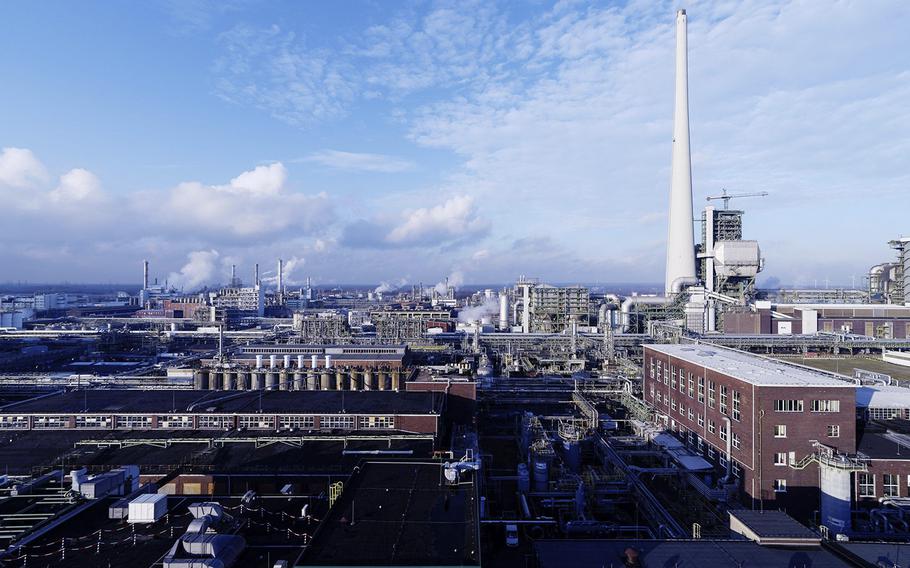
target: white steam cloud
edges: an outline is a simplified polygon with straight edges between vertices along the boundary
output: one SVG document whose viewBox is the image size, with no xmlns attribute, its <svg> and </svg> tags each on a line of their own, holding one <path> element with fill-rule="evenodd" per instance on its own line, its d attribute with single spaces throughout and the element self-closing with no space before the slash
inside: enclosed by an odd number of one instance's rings
<svg viewBox="0 0 910 568">
<path fill-rule="evenodd" d="M 448 285 L 457 289 L 464 284 L 464 275 L 462 271 L 454 269 L 448 277 L 447 282 L 444 280 L 436 284 L 434 288 L 437 293 L 441 295 L 447 293 L 446 284 L 448 281 Z"/>
<path fill-rule="evenodd" d="M 219 253 L 215 249 L 209 250 L 194 251 L 189 253 L 187 263 L 177 272 L 172 272 L 168 278 L 170 284 L 187 291 L 193 291 L 205 285 L 216 283 L 219 275 L 218 263 Z"/>
<path fill-rule="evenodd" d="M 488 298 L 480 305 L 467 307 L 459 311 L 458 316 L 458 320 L 463 323 L 472 323 L 478 320 L 498 314 L 499 308 L 499 302 L 497 298 Z"/>
</svg>

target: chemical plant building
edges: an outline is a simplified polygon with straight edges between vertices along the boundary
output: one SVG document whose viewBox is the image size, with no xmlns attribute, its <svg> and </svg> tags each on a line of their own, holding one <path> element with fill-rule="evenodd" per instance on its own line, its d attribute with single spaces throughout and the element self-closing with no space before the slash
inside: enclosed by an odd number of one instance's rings
<svg viewBox="0 0 910 568">
<path fill-rule="evenodd" d="M 817 441 L 837 452 L 853 454 L 856 447 L 856 408 L 855 385 L 828 374 L 778 362 L 737 351 L 702 345 L 645 345 L 644 350 L 644 372 L 643 391 L 645 400 L 669 428 L 739 481 L 742 491 L 753 501 L 784 508 L 795 514 L 808 514 L 817 508 L 818 471 L 815 467 L 791 468 L 790 463 L 797 463 L 818 450 L 812 441 Z"/>
</svg>

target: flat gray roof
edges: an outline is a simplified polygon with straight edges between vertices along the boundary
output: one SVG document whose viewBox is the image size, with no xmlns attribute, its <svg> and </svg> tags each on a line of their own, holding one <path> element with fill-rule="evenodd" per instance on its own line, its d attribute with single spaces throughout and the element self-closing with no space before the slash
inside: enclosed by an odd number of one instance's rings
<svg viewBox="0 0 910 568">
<path fill-rule="evenodd" d="M 706 344 L 645 344 L 643 347 L 684 360 L 757 386 L 822 387 L 834 387 L 855 388 L 854 383 L 838 378 L 833 374 L 740 351 Z"/>
</svg>

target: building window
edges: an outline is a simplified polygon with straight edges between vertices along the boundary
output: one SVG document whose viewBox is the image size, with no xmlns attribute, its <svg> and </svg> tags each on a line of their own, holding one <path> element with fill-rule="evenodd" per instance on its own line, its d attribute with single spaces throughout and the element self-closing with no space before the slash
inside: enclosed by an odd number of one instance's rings
<svg viewBox="0 0 910 568">
<path fill-rule="evenodd" d="M 858 487 L 859 491 L 858 493 L 859 497 L 875 497 L 875 478 L 874 474 L 866 473 L 857 473 Z"/>
<path fill-rule="evenodd" d="M 716 400 L 716 389 L 714 381 L 708 381 L 708 404 L 709 408 L 714 408 Z"/>
<path fill-rule="evenodd" d="M 390 429 L 394 428 L 394 416 L 365 416 L 360 419 L 361 428 L 368 429 Z"/>
<path fill-rule="evenodd" d="M 690 372 L 688 375 L 688 395 L 690 398 L 694 398 L 694 381 L 692 376 Z"/>
<path fill-rule="evenodd" d="M 703 427 L 704 427 L 705 423 L 704 422 L 704 417 L 701 413 L 697 413 L 697 422 L 698 426 Z"/>
<path fill-rule="evenodd" d="M 883 474 L 883 496 L 888 497 L 899 497 L 899 477 L 895 474 Z"/>
<path fill-rule="evenodd" d="M 116 428 L 139 429 L 147 429 L 151 428 L 152 420 L 151 416 L 118 416 L 116 420 Z"/>
<path fill-rule="evenodd" d="M 323 416 L 321 420 L 321 427 L 324 429 L 332 429 L 353 430 L 356 426 L 354 416 Z"/>
<path fill-rule="evenodd" d="M 840 412 L 840 400 L 812 400 L 812 412 Z"/>
<path fill-rule="evenodd" d="M 680 370 L 679 377 L 679 389 L 678 389 L 680 393 L 685 394 L 686 390 L 686 382 L 684 378 L 682 370 Z"/>
<path fill-rule="evenodd" d="M 740 437 L 739 436 L 736 432 L 732 432 L 731 435 L 731 439 L 732 437 L 731 443 L 732 447 L 736 449 L 740 449 L 741 445 Z"/>
<path fill-rule="evenodd" d="M 708 420 L 708 424 L 707 428 L 710 433 L 715 434 L 716 432 L 716 423 L 712 420 Z"/>
<path fill-rule="evenodd" d="M 827 436 L 830 437 L 834 438 L 839 437 L 839 425 L 828 425 L 827 428 Z"/>
<path fill-rule="evenodd" d="M 660 404 L 662 400 L 662 396 L 660 392 L 658 391 L 657 390 L 655 397 L 656 402 L 659 404 Z"/>
<path fill-rule="evenodd" d="M 719 431 L 719 436 L 721 440 L 726 441 L 727 439 L 727 432 L 726 428 L 722 427 L 721 427 Z"/>
<path fill-rule="evenodd" d="M 688 418 L 690 421 L 694 420 L 694 413 L 691 407 L 688 410 Z"/>
<path fill-rule="evenodd" d="M 650 375 L 651 379 L 655 379 L 655 363 L 653 358 L 654 357 L 650 358 Z"/>
<path fill-rule="evenodd" d="M 728 390 L 726 385 L 720 385 L 720 404 L 719 409 L 722 414 L 726 415 L 728 412 Z"/>
<path fill-rule="evenodd" d="M 788 454 L 785 452 L 778 452 L 774 454 L 774 466 L 784 466 L 788 465 Z"/>
<path fill-rule="evenodd" d="M 274 429 L 275 425 L 274 416 L 251 415 L 239 416 L 239 424 L 240 428 L 253 429 Z"/>
<path fill-rule="evenodd" d="M 651 383 L 650 386 L 649 390 L 650 392 L 650 397 L 653 399 L 655 396 L 655 387 L 653 383 Z"/>
<path fill-rule="evenodd" d="M 160 415 L 157 417 L 158 421 L 158 428 L 169 429 L 193 429 L 193 417 L 188 415 Z"/>
<path fill-rule="evenodd" d="M 671 401 L 671 406 L 672 410 L 676 411 L 677 406 L 675 398 L 672 398 Z M 668 396 L 669 398 L 669 395 Z"/>
<path fill-rule="evenodd" d="M 741 399 L 739 391 L 733 391 L 732 396 L 733 401 L 732 404 L 732 416 L 733 420 L 740 421 L 741 419 Z"/>
<path fill-rule="evenodd" d="M 288 430 L 291 429 L 297 430 L 302 429 L 313 429 L 315 426 L 315 420 L 313 416 L 279 416 L 279 428 Z"/>
<path fill-rule="evenodd" d="M 790 400 L 775 400 L 774 408 L 776 412 L 803 412 L 804 408 L 803 400 L 788 399 Z"/>
<path fill-rule="evenodd" d="M 680 416 L 685 416 L 685 408 L 683 404 L 679 404 L 678 408 Z"/>
<path fill-rule="evenodd" d="M 233 425 L 233 419 L 231 416 L 223 415 L 199 415 L 197 423 L 197 427 L 200 429 L 218 429 L 231 428 Z"/>
<path fill-rule="evenodd" d="M 717 457 L 717 453 L 715 449 L 709 445 L 708 450 L 708 458 L 712 461 L 716 461 Z"/>
<path fill-rule="evenodd" d="M 0 416 L 0 428 L 21 429 L 28 429 L 29 425 L 29 421 L 27 416 L 20 416 L 8 415 L 6 416 Z"/>
<path fill-rule="evenodd" d="M 869 408 L 866 413 L 869 419 L 880 420 L 888 420 L 901 417 L 901 412 L 899 409 L 877 408 Z M 910 329 L 909 325 L 907 329 Z"/>
<path fill-rule="evenodd" d="M 672 367 L 671 368 L 671 384 L 670 382 L 671 389 L 675 390 L 677 387 L 677 375 L 676 368 Z"/>
<path fill-rule="evenodd" d="M 774 491 L 777 493 L 785 493 L 787 490 L 787 479 L 775 479 L 774 484 Z"/>
<path fill-rule="evenodd" d="M 76 428 L 95 429 L 110 429 L 112 422 L 111 417 L 106 415 L 76 415 Z"/>
<path fill-rule="evenodd" d="M 732 468 L 733 475 L 738 478 L 742 478 L 742 468 L 739 464 L 734 461 Z"/>
<path fill-rule="evenodd" d="M 787 438 L 787 425 L 775 425 L 774 430 L 774 438 Z"/>
<path fill-rule="evenodd" d="M 704 377 L 697 377 L 697 383 L 698 387 L 697 391 L 698 397 L 697 395 L 698 402 L 704 402 L 705 398 L 705 382 Z"/>
</svg>

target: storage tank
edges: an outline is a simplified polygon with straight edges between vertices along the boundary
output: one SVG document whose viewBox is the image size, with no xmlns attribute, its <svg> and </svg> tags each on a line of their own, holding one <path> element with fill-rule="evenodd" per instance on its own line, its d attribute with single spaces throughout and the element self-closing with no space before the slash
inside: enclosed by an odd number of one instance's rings
<svg viewBox="0 0 910 568">
<path fill-rule="evenodd" d="M 318 355 L 312 355 L 311 358 L 311 369 L 316 370 L 318 367 Z"/>
<path fill-rule="evenodd" d="M 548 490 L 549 476 L 549 466 L 548 462 L 535 456 L 533 463 L 534 489 L 538 492 L 544 492 Z"/>
<path fill-rule="evenodd" d="M 350 375 L 349 386 L 350 390 L 355 391 L 359 390 L 360 381 L 361 379 L 361 375 L 360 371 L 352 368 L 350 371 Z"/>
<path fill-rule="evenodd" d="M 830 533 L 849 533 L 851 526 L 851 471 L 820 465 L 821 493 L 821 524 L 827 526 Z"/>
<path fill-rule="evenodd" d="M 271 371 L 266 374 L 265 390 L 275 390 L 277 386 L 278 376 L 277 372 L 271 372 Z"/>
<path fill-rule="evenodd" d="M 335 390 L 345 390 L 345 375 L 339 368 L 335 374 Z"/>
<path fill-rule="evenodd" d="M 236 388 L 239 390 L 250 390 L 250 383 L 249 372 L 245 371 L 238 371 L 236 381 Z"/>
<path fill-rule="evenodd" d="M 326 368 L 321 375 L 321 381 L 320 386 L 321 390 L 331 390 L 332 377 Z"/>
<path fill-rule="evenodd" d="M 394 369 L 391 373 L 391 386 L 392 390 L 396 392 L 400 390 L 400 371 Z"/>
<path fill-rule="evenodd" d="M 373 378 L 372 377 L 372 371 L 368 368 L 364 370 L 363 377 L 363 390 L 367 391 L 374 390 L 372 382 Z"/>
<path fill-rule="evenodd" d="M 204 370 L 196 370 L 194 373 L 194 390 L 207 390 L 208 386 L 209 376 L 208 371 Z"/>
<path fill-rule="evenodd" d="M 310 391 L 317 390 L 317 381 L 316 370 L 310 369 L 307 373 L 306 389 Z"/>
<path fill-rule="evenodd" d="M 261 369 L 263 365 L 263 355 L 257 353 L 256 358 L 256 367 L 257 369 Z"/>
<path fill-rule="evenodd" d="M 377 382 L 378 390 L 382 391 L 387 390 L 386 382 L 387 376 L 385 372 L 379 371 L 377 374 Z"/>
<path fill-rule="evenodd" d="M 304 362 L 305 360 L 304 355 L 298 355 L 297 358 L 297 368 L 299 369 L 303 369 L 305 364 Z"/>
<path fill-rule="evenodd" d="M 294 379 L 293 390 L 297 391 L 304 390 L 306 387 L 305 380 L 305 376 L 303 372 L 299 370 L 299 366 L 298 369 L 294 374 Z"/>
<path fill-rule="evenodd" d="M 234 380 L 235 382 L 234 374 L 228 370 L 223 373 L 223 390 L 233 390 L 235 387 Z"/>
<path fill-rule="evenodd" d="M 210 372 L 209 388 L 211 390 L 220 390 L 222 386 L 223 374 L 219 371 L 217 370 Z"/>
<path fill-rule="evenodd" d="M 529 492 L 530 488 L 530 473 L 526 464 L 522 462 L 518 464 L 518 488 L 519 492 L 524 493 Z"/>
<path fill-rule="evenodd" d="M 276 368 L 277 364 L 277 356 L 273 354 L 269 356 L 269 368 L 272 369 Z"/>
<path fill-rule="evenodd" d="M 508 296 L 505 292 L 501 292 L 499 296 L 499 319 L 498 326 L 501 331 L 508 330 L 509 326 L 509 307 Z"/>
<path fill-rule="evenodd" d="M 327 354 L 326 356 L 325 354 L 325 366 L 328 370 L 332 368 L 332 356 Z"/>
<path fill-rule="evenodd" d="M 251 390 L 260 390 L 263 388 L 264 378 L 264 372 L 260 370 L 256 370 L 251 373 Z"/>
<path fill-rule="evenodd" d="M 279 374 L 278 389 L 284 391 L 290 390 L 289 387 L 289 373 L 286 366 Z"/>
</svg>

